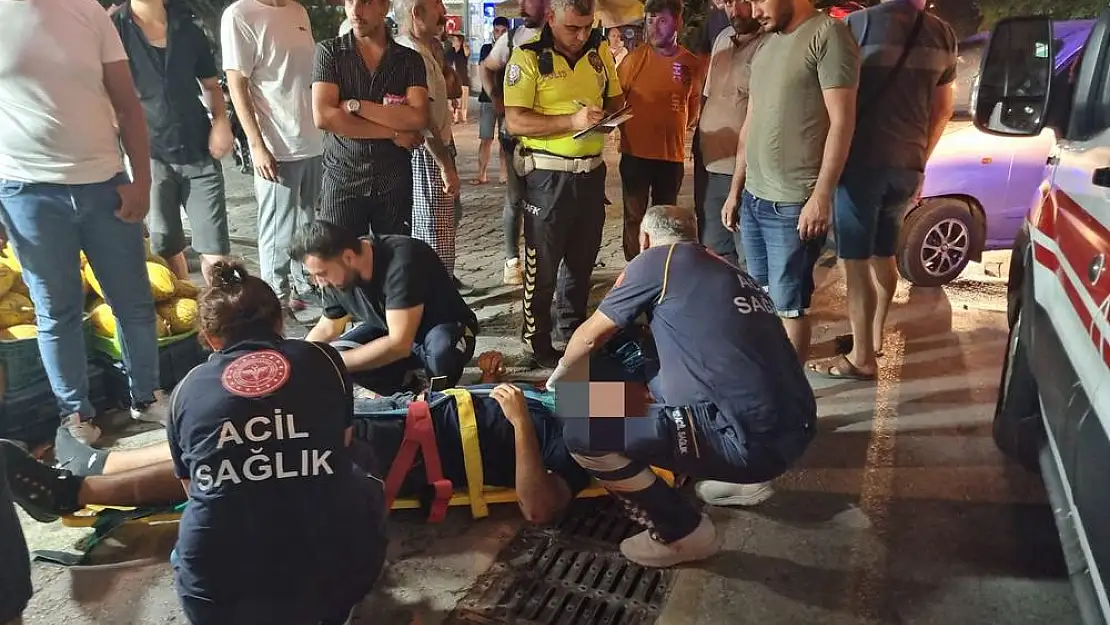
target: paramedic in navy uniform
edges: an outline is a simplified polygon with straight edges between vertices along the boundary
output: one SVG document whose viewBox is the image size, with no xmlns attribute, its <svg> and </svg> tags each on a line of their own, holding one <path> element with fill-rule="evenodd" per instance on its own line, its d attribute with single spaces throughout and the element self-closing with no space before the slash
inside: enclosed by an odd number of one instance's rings
<svg viewBox="0 0 1110 625">
<path fill-rule="evenodd" d="M 320 288 L 324 314 L 307 336 L 309 341 L 332 342 L 342 351 L 342 358 L 356 383 L 383 396 L 407 390 L 420 391 L 415 373 L 423 369 L 429 379 L 444 378 L 442 387 L 455 387 L 475 351 L 478 320 L 459 293 L 450 275 L 428 243 L 405 236 L 372 234 L 359 238 L 353 232 L 319 219 L 296 234 L 291 254 L 303 262 L 306 270 Z M 351 317 L 361 323 L 348 332 L 343 333 Z"/>
<path fill-rule="evenodd" d="M 211 271 L 211 285 L 199 299 L 200 336 L 215 352 L 209 360 L 190 371 L 171 397 L 171 421 L 167 431 L 176 475 L 184 484 L 190 500 L 181 520 L 174 567 L 178 595 L 192 625 L 301 625 L 346 622 L 353 607 L 370 591 L 383 565 L 386 545 L 383 484 L 356 468 L 348 448 L 352 434 L 353 388 L 337 351 L 325 344 L 282 339 L 282 306 L 269 286 L 237 264 L 218 262 Z"/>
<path fill-rule="evenodd" d="M 712 522 L 650 471 L 649 464 L 701 480 L 694 489 L 705 503 L 720 505 L 759 503 L 771 494 L 768 482 L 782 473 L 801 456 L 814 435 L 816 414 L 815 397 L 770 299 L 750 276 L 698 244 L 695 212 L 676 206 L 655 206 L 648 210 L 641 225 L 640 242 L 642 253 L 629 263 L 594 315 L 574 333 L 548 387 L 561 378 L 583 380 L 580 364 L 618 332 L 646 313 L 658 355 L 658 372 L 647 383 L 655 404 L 638 413 L 615 414 L 600 414 L 591 400 L 590 417 L 628 416 L 621 424 L 623 437 L 600 435 L 615 419 L 565 419 L 565 440 L 577 461 L 638 514 L 650 530 L 623 541 L 621 551 L 629 559 L 645 566 L 664 567 L 709 557 L 720 548 Z"/>
</svg>

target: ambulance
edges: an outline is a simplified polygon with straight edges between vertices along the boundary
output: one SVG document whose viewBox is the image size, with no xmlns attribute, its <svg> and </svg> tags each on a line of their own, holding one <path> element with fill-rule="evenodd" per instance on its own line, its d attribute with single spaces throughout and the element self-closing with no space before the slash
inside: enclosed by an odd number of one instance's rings
<svg viewBox="0 0 1110 625">
<path fill-rule="evenodd" d="M 993 427 L 995 441 L 1003 451 L 1029 469 L 1040 472 L 1048 492 L 1084 623 L 1110 623 L 1107 582 L 1110 577 L 1110 256 L 1110 9 L 1105 9 L 1095 23 L 1077 63 L 1065 74 L 1053 73 L 1059 38 L 1049 18 L 1013 18 L 996 25 L 982 63 L 973 103 L 974 123 L 983 132 L 1006 137 L 1036 137 L 1047 128 L 1058 138 L 1045 163 L 1041 185 L 1014 245 L 1008 284 L 1009 335 Z"/>
</svg>

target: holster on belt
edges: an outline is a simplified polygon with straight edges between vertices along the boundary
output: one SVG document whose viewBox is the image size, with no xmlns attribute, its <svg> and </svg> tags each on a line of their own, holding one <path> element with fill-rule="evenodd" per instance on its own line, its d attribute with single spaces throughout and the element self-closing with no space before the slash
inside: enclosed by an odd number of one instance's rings
<svg viewBox="0 0 1110 625">
<path fill-rule="evenodd" d="M 521 144 L 517 143 L 513 151 L 513 155 L 512 162 L 514 169 L 518 176 L 522 177 L 526 176 L 535 169 L 535 162 L 531 150 L 525 147 Z"/>
</svg>

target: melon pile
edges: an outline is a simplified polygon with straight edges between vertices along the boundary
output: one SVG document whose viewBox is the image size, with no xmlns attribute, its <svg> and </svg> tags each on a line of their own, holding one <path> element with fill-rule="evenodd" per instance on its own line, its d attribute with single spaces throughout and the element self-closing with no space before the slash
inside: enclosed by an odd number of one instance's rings
<svg viewBox="0 0 1110 625">
<path fill-rule="evenodd" d="M 157 306 L 156 328 L 159 338 L 186 333 L 194 329 L 197 321 L 197 287 L 187 281 L 177 280 L 165 261 L 152 253 L 147 239 L 146 243 L 147 257 L 146 268 L 152 294 Z M 22 276 L 22 269 L 10 245 L 0 250 L 0 340 L 26 339 L 36 337 L 35 310 Z M 95 334 L 107 338 L 116 338 L 116 321 L 111 309 L 105 302 L 99 281 L 82 251 L 80 258 L 83 289 L 88 298 L 86 310 L 90 316 Z"/>
</svg>

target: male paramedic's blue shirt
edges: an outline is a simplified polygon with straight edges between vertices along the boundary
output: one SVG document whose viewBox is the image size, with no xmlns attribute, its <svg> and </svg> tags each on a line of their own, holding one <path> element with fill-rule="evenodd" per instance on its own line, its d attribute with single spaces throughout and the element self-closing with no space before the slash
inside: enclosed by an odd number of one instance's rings
<svg viewBox="0 0 1110 625">
<path fill-rule="evenodd" d="M 177 477 L 189 479 L 189 504 L 179 526 L 177 586 L 184 598 L 218 602 L 246 598 L 324 601 L 376 573 L 384 548 L 384 512 L 380 483 L 357 470 L 345 445 L 345 434 L 353 419 L 353 389 L 337 352 L 328 345 L 272 337 L 242 342 L 217 353 L 190 373 L 174 392 L 168 436 Z"/>
<path fill-rule="evenodd" d="M 725 415 L 737 421 L 747 439 L 775 436 L 778 432 L 795 429 L 816 413 L 814 396 L 800 363 L 770 300 L 750 276 L 697 243 L 686 242 L 648 249 L 630 262 L 597 310 L 621 327 L 628 327 L 640 314 L 648 314 L 660 361 L 660 371 L 652 388 L 664 396 L 654 398 L 657 402 L 675 406 L 710 401 Z"/>
</svg>

